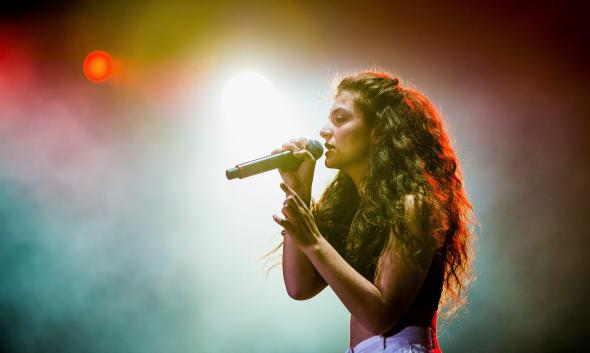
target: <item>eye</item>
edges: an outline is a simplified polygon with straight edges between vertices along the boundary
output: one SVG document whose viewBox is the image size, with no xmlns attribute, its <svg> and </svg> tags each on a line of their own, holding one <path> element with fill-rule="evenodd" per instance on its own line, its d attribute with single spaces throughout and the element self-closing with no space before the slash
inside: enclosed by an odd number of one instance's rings
<svg viewBox="0 0 590 353">
<path fill-rule="evenodd" d="M 339 115 L 335 116 L 334 120 L 336 124 L 340 124 L 342 123 L 346 120 L 342 115 Z"/>
</svg>

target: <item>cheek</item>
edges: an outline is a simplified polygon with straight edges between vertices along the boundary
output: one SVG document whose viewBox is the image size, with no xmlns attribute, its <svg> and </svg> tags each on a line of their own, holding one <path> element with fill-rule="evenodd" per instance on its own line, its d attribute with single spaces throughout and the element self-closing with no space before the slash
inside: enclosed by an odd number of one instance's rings
<svg viewBox="0 0 590 353">
<path fill-rule="evenodd" d="M 355 144 L 352 147 L 351 153 L 356 157 L 359 158 L 363 157 L 368 154 L 368 149 L 366 144 L 365 144 L 361 141 L 357 140 Z"/>
<path fill-rule="evenodd" d="M 351 149 L 353 149 L 354 150 L 356 154 L 364 154 L 368 153 L 370 145 L 370 141 L 368 135 L 363 131 L 358 131 L 357 133 L 353 134 L 351 134 L 350 139 L 350 143 Z"/>
</svg>

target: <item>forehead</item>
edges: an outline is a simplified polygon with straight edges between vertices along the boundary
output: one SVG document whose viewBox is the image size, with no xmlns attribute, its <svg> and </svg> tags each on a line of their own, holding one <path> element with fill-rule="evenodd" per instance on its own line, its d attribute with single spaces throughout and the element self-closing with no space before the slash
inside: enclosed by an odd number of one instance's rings
<svg viewBox="0 0 590 353">
<path fill-rule="evenodd" d="M 331 112 L 338 110 L 343 110 L 353 112 L 357 112 L 356 106 L 354 102 L 358 96 L 356 93 L 349 91 L 342 91 L 335 96 L 332 107 Z"/>
</svg>

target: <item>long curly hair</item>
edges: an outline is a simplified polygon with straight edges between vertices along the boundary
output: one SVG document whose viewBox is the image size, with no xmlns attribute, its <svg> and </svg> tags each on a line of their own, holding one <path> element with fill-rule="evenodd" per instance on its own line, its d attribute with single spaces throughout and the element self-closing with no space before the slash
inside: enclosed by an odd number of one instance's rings
<svg viewBox="0 0 590 353">
<path fill-rule="evenodd" d="M 474 256 L 473 247 L 475 218 L 464 189 L 458 160 L 443 126 L 441 116 L 428 99 L 416 89 L 402 86 L 398 78 L 379 72 L 363 72 L 343 77 L 336 88 L 336 95 L 347 90 L 355 95 L 354 102 L 363 113 L 366 123 L 372 131 L 373 144 L 369 155 L 369 168 L 358 193 L 351 178 L 340 170 L 318 201 L 313 204 L 312 211 L 320 232 L 353 267 L 369 280 L 374 281 L 379 257 L 390 234 L 395 234 L 400 245 L 399 255 L 404 259 L 408 260 L 431 240 L 431 244 L 444 244 L 440 249 L 444 263 L 444 275 L 441 313 L 443 318 L 450 318 L 466 301 L 466 289 L 473 276 L 471 264 Z M 408 231 L 408 220 L 405 215 L 406 195 L 413 195 L 422 201 L 425 221 L 432 235 L 432 239 L 418 239 Z"/>
</svg>

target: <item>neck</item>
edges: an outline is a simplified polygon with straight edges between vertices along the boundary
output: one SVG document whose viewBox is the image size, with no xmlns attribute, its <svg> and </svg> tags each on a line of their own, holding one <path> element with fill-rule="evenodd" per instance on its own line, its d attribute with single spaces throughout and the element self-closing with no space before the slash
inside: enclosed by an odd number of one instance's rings
<svg viewBox="0 0 590 353">
<path fill-rule="evenodd" d="M 361 184 L 367 172 L 369 166 L 368 162 L 360 165 L 358 165 L 352 166 L 343 171 L 353 180 L 358 193 L 361 194 Z"/>
</svg>

